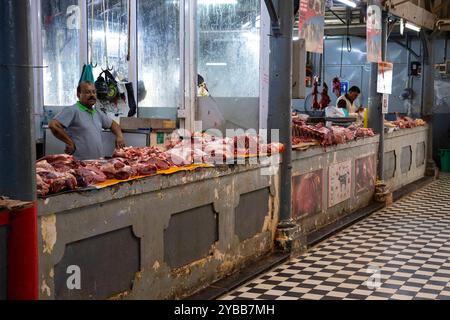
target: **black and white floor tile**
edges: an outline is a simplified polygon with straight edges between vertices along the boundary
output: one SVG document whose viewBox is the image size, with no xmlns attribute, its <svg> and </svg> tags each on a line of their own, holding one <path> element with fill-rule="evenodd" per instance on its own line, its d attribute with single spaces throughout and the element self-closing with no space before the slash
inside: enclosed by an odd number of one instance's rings
<svg viewBox="0 0 450 320">
<path fill-rule="evenodd" d="M 450 175 L 444 175 L 438 180 L 393 204 L 392 206 L 379 211 L 321 243 L 300 257 L 280 266 L 239 288 L 220 299 L 225 300 L 239 300 L 243 299 L 272 300 L 376 299 L 441 299 L 450 300 Z"/>
</svg>

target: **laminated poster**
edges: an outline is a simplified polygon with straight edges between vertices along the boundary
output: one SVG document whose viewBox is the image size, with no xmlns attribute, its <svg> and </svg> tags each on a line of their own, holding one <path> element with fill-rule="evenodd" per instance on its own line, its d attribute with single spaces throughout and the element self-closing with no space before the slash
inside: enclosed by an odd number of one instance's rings
<svg viewBox="0 0 450 320">
<path fill-rule="evenodd" d="M 351 175 L 352 161 L 350 160 L 345 162 L 334 164 L 329 166 L 329 187 L 328 185 L 329 193 L 329 207 L 332 207 L 344 201 L 349 199 L 351 196 L 351 191 L 352 179 Z"/>
<path fill-rule="evenodd" d="M 300 38 L 305 39 L 305 43 L 306 51 L 311 52 L 319 53 L 323 53 L 324 24 L 325 0 L 301 0 L 300 4 L 299 17 L 299 22 Z"/>
<path fill-rule="evenodd" d="M 393 63 L 387 62 L 379 62 L 378 65 L 378 70 L 377 91 L 378 93 L 391 94 L 392 92 L 393 70 Z"/>
<path fill-rule="evenodd" d="M 375 5 L 369 5 L 367 11 L 367 33 L 366 37 L 367 41 L 367 61 L 370 62 L 377 63 L 382 61 L 382 46 L 381 42 L 382 38 L 382 26 L 381 11 L 379 7 Z"/>
</svg>

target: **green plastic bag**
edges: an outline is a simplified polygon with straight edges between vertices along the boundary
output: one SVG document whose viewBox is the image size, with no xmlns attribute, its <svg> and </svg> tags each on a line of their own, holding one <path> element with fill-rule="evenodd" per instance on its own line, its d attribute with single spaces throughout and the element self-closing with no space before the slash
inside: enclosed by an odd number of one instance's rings
<svg viewBox="0 0 450 320">
<path fill-rule="evenodd" d="M 84 82 L 88 82 L 93 83 L 95 82 L 93 74 L 93 66 L 89 64 L 87 66 L 86 63 L 83 67 L 83 69 L 81 77 L 79 83 Z"/>
</svg>

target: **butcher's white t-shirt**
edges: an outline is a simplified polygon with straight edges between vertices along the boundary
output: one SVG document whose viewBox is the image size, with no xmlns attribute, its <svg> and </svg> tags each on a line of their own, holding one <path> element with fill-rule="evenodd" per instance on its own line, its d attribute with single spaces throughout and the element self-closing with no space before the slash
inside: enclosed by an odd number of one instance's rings
<svg viewBox="0 0 450 320">
<path fill-rule="evenodd" d="M 69 137 L 71 138 L 75 145 L 76 149 L 74 157 L 79 160 L 89 160 L 98 159 L 104 156 L 102 137 L 102 129 L 110 129 L 112 125 L 112 119 L 107 116 L 104 112 L 95 108 L 89 109 L 78 102 L 74 105 L 63 109 L 55 118 L 57 120 L 64 126 Z"/>
</svg>

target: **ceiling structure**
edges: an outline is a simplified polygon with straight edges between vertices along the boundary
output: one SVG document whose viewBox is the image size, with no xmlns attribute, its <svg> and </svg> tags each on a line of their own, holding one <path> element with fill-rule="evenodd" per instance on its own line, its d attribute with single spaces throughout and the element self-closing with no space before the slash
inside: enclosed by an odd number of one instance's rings
<svg viewBox="0 0 450 320">
<path fill-rule="evenodd" d="M 402 18 L 430 31 L 445 32 L 450 30 L 450 0 L 385 0 L 381 2 L 385 10 L 389 12 L 393 17 Z M 348 32 L 352 35 L 364 36 L 366 33 L 366 18 L 367 0 L 351 0 L 358 5 L 352 8 L 336 0 L 326 0 L 325 23 L 325 35 L 344 35 Z M 400 32 L 400 24 L 399 18 L 392 31 L 394 34 Z M 298 23 L 298 15 L 295 26 L 297 29 Z M 411 32 L 406 29 L 405 32 Z"/>
</svg>

